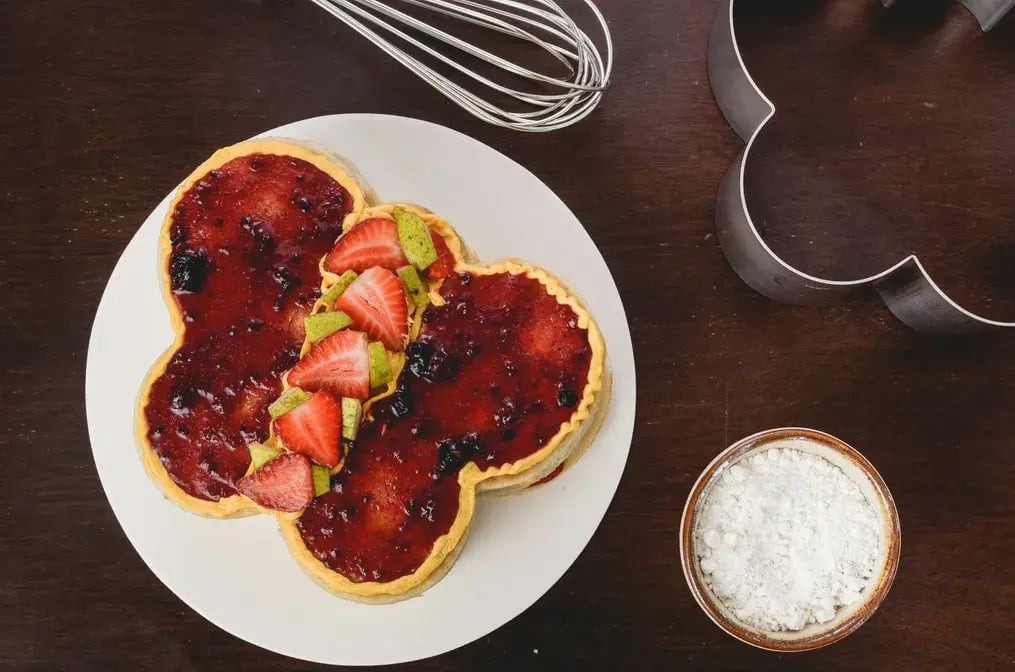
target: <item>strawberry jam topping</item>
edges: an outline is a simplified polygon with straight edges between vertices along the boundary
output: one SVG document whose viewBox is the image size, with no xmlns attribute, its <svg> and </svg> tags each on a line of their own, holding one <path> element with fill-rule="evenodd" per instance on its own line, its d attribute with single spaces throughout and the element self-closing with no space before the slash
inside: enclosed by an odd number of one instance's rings
<svg viewBox="0 0 1015 672">
<path fill-rule="evenodd" d="M 235 494 L 235 484 L 248 469 L 250 459 L 246 444 L 267 439 L 269 432 L 268 406 L 281 392 L 280 376 L 297 362 L 304 337 L 303 320 L 320 293 L 318 264 L 341 231 L 342 221 L 353 205 L 351 195 L 331 177 L 306 161 L 284 156 L 255 154 L 234 159 L 204 176 L 188 189 L 175 208 L 170 233 L 172 247 L 168 271 L 174 299 L 186 326 L 183 343 L 152 388 L 146 410 L 149 441 L 172 478 L 185 492 L 208 501 Z"/>
<path fill-rule="evenodd" d="M 546 484 L 554 480 L 563 473 L 565 465 L 562 463 L 544 477 L 529 487 L 533 487 Z"/>
<path fill-rule="evenodd" d="M 587 330 L 578 326 L 574 310 L 557 302 L 538 281 L 518 274 L 475 275 L 460 273 L 449 277 L 440 288 L 445 305 L 430 307 L 424 314 L 420 337 L 406 348 L 407 360 L 394 394 L 378 401 L 372 409 L 373 419 L 363 425 L 341 471 L 333 477 L 330 491 L 315 499 L 296 524 L 308 549 L 327 566 L 354 581 L 388 582 L 414 572 L 429 555 L 436 540 L 449 530 L 458 513 L 460 489 L 457 474 L 470 461 L 482 469 L 513 463 L 540 450 L 560 429 L 578 405 L 588 377 L 591 355 Z"/>
</svg>

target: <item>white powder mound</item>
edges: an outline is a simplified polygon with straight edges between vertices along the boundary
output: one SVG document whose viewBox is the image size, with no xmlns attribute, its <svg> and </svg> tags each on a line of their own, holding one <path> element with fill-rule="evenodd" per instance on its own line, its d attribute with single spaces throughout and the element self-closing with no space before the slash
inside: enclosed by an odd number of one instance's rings
<svg viewBox="0 0 1015 672">
<path fill-rule="evenodd" d="M 798 630 L 810 623 L 824 623 L 833 619 L 838 608 L 856 602 L 867 587 L 879 555 L 880 529 L 879 519 L 855 482 L 829 461 L 811 453 L 785 448 L 771 448 L 731 465 L 716 479 L 699 511 L 695 535 L 695 548 L 703 575 L 713 594 L 743 623 L 767 631 Z"/>
</svg>

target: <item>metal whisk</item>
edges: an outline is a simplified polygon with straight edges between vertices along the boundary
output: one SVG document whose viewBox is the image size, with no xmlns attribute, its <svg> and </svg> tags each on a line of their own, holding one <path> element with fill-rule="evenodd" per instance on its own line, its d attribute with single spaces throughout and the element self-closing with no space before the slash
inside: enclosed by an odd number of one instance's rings
<svg viewBox="0 0 1015 672">
<path fill-rule="evenodd" d="M 604 17 L 591 0 L 583 0 L 601 26 L 605 48 L 605 59 L 592 40 L 554 0 L 310 0 L 341 20 L 461 107 L 483 120 L 497 126 L 532 132 L 548 131 L 568 126 L 581 120 L 595 108 L 608 84 L 612 68 L 613 50 L 610 33 Z M 499 56 L 396 8 L 397 3 L 424 9 L 430 12 L 497 32 L 539 47 L 565 67 L 569 74 L 564 78 L 532 70 Z M 417 57 L 427 57 L 461 75 L 461 81 L 472 84 L 472 89 L 451 79 Z M 468 58 L 474 59 L 472 65 L 506 75 L 503 82 L 495 81 L 467 64 Z M 483 96 L 494 96 L 513 109 L 507 109 Z M 421 38 L 447 46 L 442 50 L 424 42 Z M 524 80 L 526 90 L 515 88 Z"/>
</svg>

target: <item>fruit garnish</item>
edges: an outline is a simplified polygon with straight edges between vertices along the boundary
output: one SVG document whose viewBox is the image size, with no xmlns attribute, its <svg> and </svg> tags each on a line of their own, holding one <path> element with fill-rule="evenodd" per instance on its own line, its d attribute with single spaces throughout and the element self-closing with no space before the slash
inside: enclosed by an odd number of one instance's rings
<svg viewBox="0 0 1015 672">
<path fill-rule="evenodd" d="M 330 471 L 328 467 L 317 465 L 312 466 L 312 476 L 314 495 L 316 497 L 326 493 L 330 490 Z"/>
<path fill-rule="evenodd" d="M 428 293 L 415 267 L 411 265 L 407 265 L 397 269 L 397 273 L 401 279 L 405 288 L 407 295 L 411 297 L 417 309 L 424 309 L 430 302 Z"/>
<path fill-rule="evenodd" d="M 385 347 L 393 351 L 402 351 L 408 332 L 408 313 L 403 285 L 392 271 L 378 267 L 372 267 L 361 274 L 336 301 L 335 308 L 348 314 L 356 327 L 366 332 L 371 337 L 384 343 Z"/>
<path fill-rule="evenodd" d="M 360 401 L 354 398 L 344 397 L 342 400 L 342 436 L 349 440 L 355 440 L 362 417 L 362 405 Z"/>
<path fill-rule="evenodd" d="M 325 268 L 334 273 L 341 273 L 350 269 L 359 273 L 373 266 L 379 266 L 392 269 L 407 264 L 408 260 L 399 240 L 398 227 L 395 221 L 385 218 L 373 218 L 362 221 L 342 236 L 328 255 L 325 262 Z"/>
<path fill-rule="evenodd" d="M 331 334 L 347 327 L 352 323 L 352 319 L 345 313 L 341 311 L 333 311 L 314 314 L 307 317 L 304 322 L 306 338 L 312 343 L 318 341 Z"/>
<path fill-rule="evenodd" d="M 392 379 L 392 374 L 386 350 L 383 343 L 379 342 L 370 342 L 369 347 L 370 380 L 371 388 L 375 389 L 388 384 Z"/>
<path fill-rule="evenodd" d="M 199 251 L 183 250 L 173 254 L 170 263 L 170 279 L 173 292 L 184 292 L 193 293 L 200 292 L 204 287 L 212 267 L 208 256 Z"/>
<path fill-rule="evenodd" d="M 311 465 L 307 457 L 294 453 L 284 453 L 269 461 L 260 468 L 237 482 L 236 487 L 238 491 L 263 507 L 284 512 L 296 512 L 307 507 L 313 499 L 313 483 Z"/>
<path fill-rule="evenodd" d="M 401 246 L 408 261 L 419 270 L 425 269 L 437 260 L 438 255 L 426 224 L 417 214 L 395 207 L 393 215 L 397 224 L 397 233 Z"/>
<path fill-rule="evenodd" d="M 369 340 L 365 332 L 342 330 L 327 336 L 313 345 L 310 350 L 290 371 L 287 379 L 290 384 L 311 391 L 327 390 L 337 395 L 365 399 L 369 396 L 370 386 L 368 344 Z"/>
<path fill-rule="evenodd" d="M 353 270 L 348 270 L 343 273 L 329 289 L 323 294 L 322 298 L 325 305 L 330 309 L 333 305 L 335 301 L 341 294 L 359 275 Z"/>
<path fill-rule="evenodd" d="M 448 277 L 454 271 L 455 259 L 444 238 L 431 228 L 430 233 L 431 239 L 437 252 L 437 260 L 426 269 L 427 276 L 432 279 L 440 279 Z"/>
<path fill-rule="evenodd" d="M 283 443 L 289 450 L 305 455 L 318 464 L 330 467 L 336 466 L 339 460 L 341 433 L 342 409 L 339 398 L 327 391 L 320 391 L 311 395 L 310 399 L 296 408 L 278 418 L 275 422 L 277 433 Z"/>
<path fill-rule="evenodd" d="M 260 468 L 266 463 L 278 456 L 280 452 L 257 442 L 252 442 L 247 446 L 250 453 L 252 467 L 255 471 Z"/>
<path fill-rule="evenodd" d="M 269 413 L 273 420 L 284 414 L 290 411 L 306 401 L 309 397 L 306 392 L 298 387 L 292 387 L 284 392 L 279 398 L 268 407 Z"/>
</svg>

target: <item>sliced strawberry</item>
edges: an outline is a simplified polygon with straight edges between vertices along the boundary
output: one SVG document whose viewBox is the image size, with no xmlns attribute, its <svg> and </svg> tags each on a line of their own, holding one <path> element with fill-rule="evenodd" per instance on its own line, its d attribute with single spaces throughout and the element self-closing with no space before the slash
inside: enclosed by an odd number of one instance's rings
<svg viewBox="0 0 1015 672">
<path fill-rule="evenodd" d="M 311 464 L 307 458 L 295 453 L 284 453 L 265 464 L 259 469 L 237 482 L 237 490 L 261 506 L 279 511 L 294 512 L 307 507 L 313 499 L 313 485 Z"/>
<path fill-rule="evenodd" d="M 403 283 L 392 271 L 378 267 L 373 267 L 363 272 L 339 297 L 335 304 L 335 308 L 343 311 L 351 317 L 355 326 L 369 334 L 372 338 L 383 342 L 387 350 L 400 351 L 404 349 L 404 342 L 408 332 L 408 313 Z"/>
<path fill-rule="evenodd" d="M 289 371 L 287 380 L 291 386 L 299 387 L 308 392 L 327 390 L 338 396 L 351 397 L 363 400 L 369 396 L 370 388 L 368 345 L 369 339 L 364 332 L 343 330 L 333 333 L 314 344 L 309 352 Z"/>
<path fill-rule="evenodd" d="M 315 393 L 305 402 L 278 417 L 275 422 L 278 435 L 287 448 L 297 453 L 301 453 L 317 463 L 331 468 L 338 464 L 342 424 L 342 415 L 341 400 L 326 390 Z"/>
<path fill-rule="evenodd" d="M 325 264 L 326 269 L 335 273 L 341 273 L 347 270 L 353 270 L 359 273 L 371 267 L 376 266 L 392 269 L 402 266 L 408 263 L 399 240 L 397 225 L 394 220 L 383 218 L 373 218 L 362 221 L 341 237 L 327 257 Z"/>
<path fill-rule="evenodd" d="M 426 270 L 428 277 L 432 279 L 439 279 L 448 277 L 453 271 L 455 262 L 454 256 L 448 247 L 444 237 L 432 229 L 430 229 L 430 235 L 436 249 L 438 255 L 437 260 L 432 263 Z"/>
</svg>

